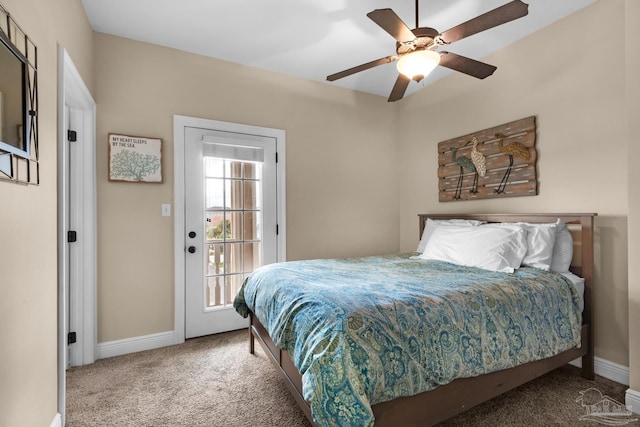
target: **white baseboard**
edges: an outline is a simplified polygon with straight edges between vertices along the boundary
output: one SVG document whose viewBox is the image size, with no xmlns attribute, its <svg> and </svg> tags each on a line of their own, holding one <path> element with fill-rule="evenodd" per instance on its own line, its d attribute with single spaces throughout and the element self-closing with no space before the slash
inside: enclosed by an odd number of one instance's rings
<svg viewBox="0 0 640 427">
<path fill-rule="evenodd" d="M 99 359 L 122 355 L 141 351 L 154 349 L 176 344 L 176 340 L 174 331 L 169 331 L 160 333 L 101 343 L 97 345 L 97 358 Z"/>
<path fill-rule="evenodd" d="M 62 427 L 62 421 L 61 414 L 59 413 L 57 414 L 56 414 L 51 424 L 50 423 L 50 427 Z"/>
<path fill-rule="evenodd" d="M 624 385 L 629 385 L 629 368 L 601 358 L 594 357 L 594 373 L 606 378 Z M 581 359 L 576 359 L 569 363 L 578 367 L 582 367 Z"/>
<path fill-rule="evenodd" d="M 625 397 L 625 404 L 629 410 L 637 414 L 640 414 L 640 392 L 631 389 L 627 389 Z"/>
</svg>

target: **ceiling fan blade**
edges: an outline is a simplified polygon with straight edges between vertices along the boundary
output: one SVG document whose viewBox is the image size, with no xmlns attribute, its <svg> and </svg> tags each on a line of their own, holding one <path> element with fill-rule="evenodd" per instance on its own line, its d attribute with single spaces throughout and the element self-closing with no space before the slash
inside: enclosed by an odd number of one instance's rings
<svg viewBox="0 0 640 427">
<path fill-rule="evenodd" d="M 388 102 L 393 102 L 402 99 L 405 93 L 410 81 L 408 77 L 401 73 L 400 72 L 396 81 L 388 99 Z"/>
<path fill-rule="evenodd" d="M 480 79 L 483 79 L 493 74 L 497 67 L 469 58 L 449 52 L 440 52 L 441 59 L 439 65 Z"/>
<path fill-rule="evenodd" d="M 366 15 L 398 41 L 401 42 L 406 42 L 414 40 L 415 36 L 409 28 L 397 15 L 392 9 L 387 8 L 385 9 L 376 9 Z"/>
<path fill-rule="evenodd" d="M 528 4 L 524 3 L 520 0 L 515 0 L 463 23 L 444 32 L 440 36 L 441 40 L 448 44 L 486 30 L 522 17 L 528 15 Z"/>
<path fill-rule="evenodd" d="M 386 56 L 388 57 L 381 58 L 343 71 L 327 76 L 327 81 L 333 81 L 356 73 L 362 71 L 372 68 L 376 66 L 392 62 L 396 60 L 398 56 Z"/>
</svg>

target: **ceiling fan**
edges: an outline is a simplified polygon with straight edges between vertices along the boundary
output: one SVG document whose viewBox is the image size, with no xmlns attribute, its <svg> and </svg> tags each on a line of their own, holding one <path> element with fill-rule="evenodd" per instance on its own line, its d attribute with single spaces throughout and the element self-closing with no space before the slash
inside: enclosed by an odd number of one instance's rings
<svg viewBox="0 0 640 427">
<path fill-rule="evenodd" d="M 418 10 L 418 0 L 416 0 L 416 28 L 410 29 L 398 16 L 392 9 L 376 9 L 366 15 L 396 40 L 396 54 L 385 57 L 327 76 L 327 81 L 333 81 L 387 63 L 398 61 L 399 74 L 388 99 L 389 103 L 402 98 L 411 80 L 418 82 L 439 65 L 481 79 L 485 78 L 493 74 L 497 67 L 453 53 L 444 51 L 438 52 L 437 48 L 522 17 L 528 15 L 528 5 L 520 0 L 515 0 L 469 20 L 441 33 L 431 27 L 419 27 Z"/>
</svg>

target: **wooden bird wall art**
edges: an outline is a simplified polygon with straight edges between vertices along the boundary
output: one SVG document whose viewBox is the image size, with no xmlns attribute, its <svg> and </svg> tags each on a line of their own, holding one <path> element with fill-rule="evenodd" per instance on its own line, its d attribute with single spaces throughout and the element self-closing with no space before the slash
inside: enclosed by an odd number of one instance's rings
<svg viewBox="0 0 640 427">
<path fill-rule="evenodd" d="M 532 196 L 538 195 L 536 137 L 536 125 L 535 116 L 528 117 L 438 143 L 438 160 L 439 202 L 507 197 Z"/>
</svg>

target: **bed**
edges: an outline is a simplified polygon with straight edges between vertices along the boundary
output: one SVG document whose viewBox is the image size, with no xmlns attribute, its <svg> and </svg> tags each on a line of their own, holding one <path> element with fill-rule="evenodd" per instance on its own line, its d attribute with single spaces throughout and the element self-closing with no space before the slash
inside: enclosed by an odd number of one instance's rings
<svg viewBox="0 0 640 427">
<path fill-rule="evenodd" d="M 291 393 L 313 425 L 366 425 L 385 426 L 433 425 L 540 376 L 575 359 L 582 358 L 582 376 L 593 380 L 593 329 L 591 325 L 591 290 L 593 274 L 593 214 L 420 214 L 419 235 L 423 237 L 427 222 L 454 219 L 491 223 L 554 223 L 560 218 L 571 232 L 572 253 L 569 271 L 584 279 L 580 292 L 555 273 L 524 267 L 509 275 L 435 261 L 414 260 L 415 253 L 344 260 L 297 261 L 267 268 L 245 282 L 234 304 L 239 312 L 250 317 L 250 352 L 253 353 L 256 338 L 282 375 Z M 353 281 L 343 299 L 345 307 L 328 302 L 328 310 L 318 301 L 304 299 L 309 292 L 288 288 L 291 277 L 300 278 L 301 269 L 331 281 L 332 272 L 344 270 Z M 490 311 L 474 316 L 475 307 L 497 299 L 475 289 L 506 294 L 513 302 L 513 309 L 496 308 L 497 318 Z M 479 341 L 468 331 L 496 323 L 515 324 L 516 328 L 506 328 L 496 343 Z M 448 337 L 453 325 L 464 325 L 464 332 L 454 340 L 462 351 L 455 355 L 448 351 Z M 360 284 L 372 272 L 385 271 L 373 289 Z M 278 279 L 267 284 L 268 272 L 273 269 L 271 276 L 280 277 L 280 294 L 265 297 L 265 289 L 278 289 Z M 423 305 L 422 287 L 417 284 L 426 279 L 434 283 L 428 287 L 428 305 Z M 320 300 L 330 301 L 335 289 L 319 288 Z M 394 328 L 377 325 L 377 317 L 393 318 Z M 460 301 L 454 305 L 437 293 L 439 288 Z M 382 301 L 370 311 L 357 311 L 376 298 Z M 284 314 L 275 316 L 277 302 L 291 308 Z M 302 339 L 294 333 L 303 329 L 312 334 Z M 522 292 L 523 299 L 516 302 L 512 289 Z M 412 314 L 424 319 L 425 325 L 418 326 Z M 507 276 L 514 278 L 518 285 L 503 283 Z M 552 314 L 540 309 L 540 304 L 554 308 Z M 437 339 L 426 335 L 430 330 L 437 331 Z M 382 290 L 375 298 L 366 292 Z M 474 288 L 464 287 L 473 278 Z M 376 335 L 364 344 L 365 335 Z M 349 270 L 355 263 L 360 270 Z M 397 270 L 381 270 L 390 266 Z M 491 283 L 497 276 L 500 283 Z M 548 323 L 548 330 L 539 326 Z M 433 378 L 424 372 L 433 371 Z M 436 312 L 446 310 L 447 316 Z"/>
</svg>

